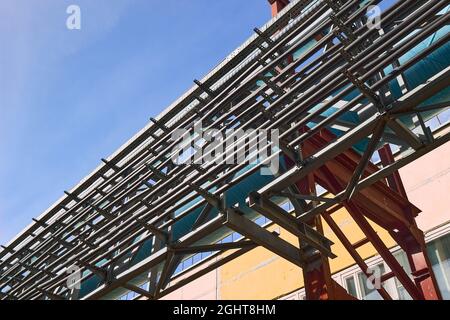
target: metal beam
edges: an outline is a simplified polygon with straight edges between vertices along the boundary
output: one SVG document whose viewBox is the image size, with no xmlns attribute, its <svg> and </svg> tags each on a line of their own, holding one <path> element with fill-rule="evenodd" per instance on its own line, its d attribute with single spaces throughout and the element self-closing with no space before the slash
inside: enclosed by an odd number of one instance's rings
<svg viewBox="0 0 450 320">
<path fill-rule="evenodd" d="M 295 235 L 303 241 L 328 257 L 336 257 L 331 251 L 332 242 L 321 234 L 305 223 L 300 221 L 266 197 L 255 192 L 249 194 L 249 206 L 280 226 Z"/>
<path fill-rule="evenodd" d="M 223 251 L 235 249 L 241 249 L 247 247 L 255 247 L 255 242 L 248 240 L 244 241 L 224 243 L 220 243 L 208 245 L 198 245 L 190 247 L 171 247 L 171 251 L 177 254 L 194 254 L 204 252 L 208 252 Z"/>
<path fill-rule="evenodd" d="M 150 292 L 132 284 L 128 283 L 127 283 L 123 285 L 123 287 L 131 291 L 133 291 L 139 294 L 140 295 L 152 300 L 154 299 L 154 297 Z"/>
<path fill-rule="evenodd" d="M 225 223 L 226 226 L 250 239 L 256 243 L 273 252 L 283 258 L 298 266 L 303 267 L 305 262 L 301 256 L 299 249 L 294 246 L 293 245 L 277 236 L 244 217 L 242 213 L 237 208 L 229 208 L 227 211 L 227 219 Z"/>
</svg>

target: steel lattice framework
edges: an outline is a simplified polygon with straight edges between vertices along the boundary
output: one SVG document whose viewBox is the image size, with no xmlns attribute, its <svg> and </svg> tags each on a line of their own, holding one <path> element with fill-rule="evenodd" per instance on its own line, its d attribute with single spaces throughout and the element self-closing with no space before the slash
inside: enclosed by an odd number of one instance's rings
<svg viewBox="0 0 450 320">
<path fill-rule="evenodd" d="M 307 279 L 329 258 L 333 258 L 330 241 L 323 236 L 317 217 L 321 216 L 338 236 L 362 269 L 366 265 L 331 218 L 331 213 L 344 205 L 384 259 L 391 264 L 393 272 L 413 298 L 427 298 L 422 279 L 415 275 L 413 280 L 399 269 L 368 224 L 366 217 L 387 229 L 402 247 L 409 248 L 406 239 L 422 248 L 423 235 L 413 221 L 418 211 L 395 184 L 395 174 L 398 169 L 448 141 L 450 134 L 444 130 L 432 133 L 423 122 L 426 115 L 448 109 L 448 102 L 426 103 L 449 88 L 449 65 L 414 86 L 409 85 L 405 73 L 423 60 L 448 44 L 449 34 L 444 32 L 438 39 L 406 61 L 399 62 L 401 57 L 438 31 L 442 32 L 449 23 L 449 15 L 441 12 L 449 3 L 441 0 L 420 1 L 410 0 L 398 1 L 381 15 L 382 30 L 367 27 L 367 8 L 382 1 L 342 1 L 298 0 L 291 3 L 208 75 L 155 119 L 93 172 L 38 218 L 0 252 L 0 299 L 87 299 L 114 298 L 124 290 L 132 290 L 150 299 L 158 299 L 214 269 L 259 246 L 263 246 L 302 268 Z M 260 186 L 246 185 L 246 205 L 229 203 L 229 191 L 255 176 L 266 162 L 250 167 L 245 164 L 208 163 L 201 165 L 174 165 L 171 159 L 173 151 L 180 141 L 172 139 L 173 130 L 181 128 L 192 130 L 198 120 L 207 128 L 215 128 L 224 133 L 228 128 L 280 130 L 280 147 L 273 149 L 269 160 L 279 156 L 286 161 L 282 172 Z M 249 211 L 265 216 L 299 238 L 298 247 L 259 226 L 245 213 Z M 69 271 L 74 264 L 82 268 L 82 284 L 94 283 L 91 289 L 77 296 L 68 287 Z M 217 252 L 193 269 L 174 274 L 176 268 L 186 256 L 205 251 Z M 402 147 L 395 157 L 385 152 L 390 161 L 377 166 L 371 162 L 372 154 L 388 143 Z M 240 241 L 229 243 L 217 243 L 209 239 L 221 230 L 233 230 L 244 236 Z M 175 237 L 176 225 L 199 210 L 188 230 Z M 289 213 L 275 199 L 289 199 L 296 209 Z M 314 195 L 315 185 L 320 185 L 331 193 L 327 198 Z M 400 80 L 403 85 L 400 96 L 395 94 L 389 84 Z M 357 122 L 346 119 L 347 114 L 358 114 Z M 148 291 L 139 287 L 144 281 L 151 281 Z M 420 133 L 408 124 L 418 120 Z M 382 287 L 379 294 L 388 299 L 388 295 Z M 135 260 L 146 249 L 145 258 Z M 359 152 L 355 146 L 362 143 Z"/>
</svg>

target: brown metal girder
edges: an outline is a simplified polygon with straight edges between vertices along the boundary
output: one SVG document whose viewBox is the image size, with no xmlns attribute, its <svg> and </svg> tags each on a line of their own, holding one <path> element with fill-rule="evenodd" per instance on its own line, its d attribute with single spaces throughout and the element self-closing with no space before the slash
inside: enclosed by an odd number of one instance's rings
<svg viewBox="0 0 450 320">
<path fill-rule="evenodd" d="M 389 211 L 382 205 L 373 201 L 371 197 L 358 192 L 354 196 L 352 200 L 354 202 L 363 205 L 366 212 L 370 219 L 387 229 L 391 230 L 402 227 L 409 226 L 409 222 L 401 215 L 395 212 Z M 336 171 L 326 166 L 324 166 L 315 172 L 315 176 L 325 185 L 321 185 L 333 194 L 337 194 L 345 189 L 341 187 L 336 190 L 331 184 L 329 177 L 332 174 L 336 180 L 338 180 L 341 185 L 345 185 L 345 182 L 335 176 Z"/>
<path fill-rule="evenodd" d="M 406 201 L 396 200 L 391 198 L 389 193 L 394 193 L 387 188 L 384 190 L 379 190 L 377 187 L 384 184 L 377 183 L 370 187 L 362 190 L 355 194 L 353 199 L 359 204 L 370 210 L 374 214 L 379 214 L 380 219 L 385 219 L 390 218 L 406 225 L 409 226 L 410 220 L 405 215 L 405 210 L 414 206 Z M 352 172 L 344 168 L 339 164 L 335 162 L 332 162 L 326 166 L 334 175 L 338 176 L 340 181 L 348 181 L 352 174 Z"/>
<path fill-rule="evenodd" d="M 400 220 L 408 226 L 410 223 L 404 213 L 409 209 L 416 217 L 420 210 L 403 197 L 389 188 L 384 179 L 361 191 L 355 195 L 355 200 L 363 205 L 371 211 L 378 212 L 378 208 L 383 209 L 392 216 Z M 355 159 L 361 156 L 353 150 L 349 149 L 340 155 L 326 163 L 324 167 L 328 168 L 341 182 L 347 182 L 351 177 L 358 163 Z M 333 135 L 327 132 L 325 128 L 322 136 L 315 136 L 304 144 L 304 149 L 309 152 L 313 152 L 322 145 L 326 145 L 326 141 L 323 137 L 328 134 L 327 139 L 331 140 Z M 367 167 L 366 171 L 363 177 L 373 173 L 380 169 L 371 163 Z M 368 199 L 373 203 L 367 203 Z M 382 220 L 386 218 L 384 214 Z M 374 208 L 372 204 L 376 206 Z"/>
<path fill-rule="evenodd" d="M 411 280 L 386 246 L 367 220 L 364 216 L 367 216 L 366 212 L 353 201 L 344 201 L 344 205 L 349 213 L 372 244 L 382 257 L 385 262 L 389 265 L 399 280 L 404 286 L 408 292 L 413 298 L 418 299 L 424 298 L 414 285 Z M 333 176 L 329 176 L 328 180 L 329 180 L 330 187 L 335 193 L 340 189 L 344 189 L 345 185 L 341 183 Z"/>
<path fill-rule="evenodd" d="M 370 200 L 365 198 L 359 192 L 351 201 L 362 208 L 364 213 L 368 218 L 387 230 L 393 235 L 395 229 L 402 230 L 407 230 L 416 240 L 420 242 L 423 236 L 422 232 L 413 221 L 411 222 L 405 211 L 402 212 L 406 214 L 400 219 L 407 220 L 402 222 L 394 219 L 387 220 L 392 217 L 387 214 L 383 214 L 384 210 L 377 207 L 373 208 L 368 204 Z M 345 183 L 341 181 L 336 177 L 330 177 L 331 172 L 327 167 L 323 167 L 316 175 L 323 184 L 327 185 L 328 189 L 334 194 L 341 192 Z"/>
<path fill-rule="evenodd" d="M 422 293 L 411 279 L 397 260 L 389 250 L 383 241 L 364 216 L 364 210 L 351 201 L 346 201 L 345 205 L 348 211 L 354 220 L 370 241 L 382 258 L 388 265 L 399 281 L 401 282 L 405 289 L 411 296 L 414 300 L 420 300 L 424 298 Z"/>
<path fill-rule="evenodd" d="M 427 145 L 414 153 L 405 156 L 397 160 L 396 162 L 381 169 L 369 177 L 363 179 L 359 182 L 357 186 L 357 190 L 362 190 L 368 187 L 382 179 L 384 179 L 394 171 L 397 170 L 413 161 L 418 158 L 450 141 L 450 133 L 447 133 L 440 135 L 436 138 L 435 143 L 431 145 Z M 345 199 L 343 197 L 344 191 L 338 193 L 336 197 L 330 199 L 329 203 L 322 203 L 317 207 L 305 213 L 304 216 L 308 216 L 310 217 L 321 213 L 326 210 L 332 211 L 339 207 L 340 203 L 339 201 L 344 201 Z"/>
<path fill-rule="evenodd" d="M 368 272 L 368 266 L 364 260 L 357 251 L 354 244 L 351 243 L 343 232 L 338 225 L 328 213 L 324 212 L 322 215 L 323 219 L 346 249 L 360 268 L 363 273 L 368 277 L 372 276 Z M 384 300 L 392 300 L 389 294 L 382 285 L 379 289 L 378 287 L 377 290 Z"/>
</svg>

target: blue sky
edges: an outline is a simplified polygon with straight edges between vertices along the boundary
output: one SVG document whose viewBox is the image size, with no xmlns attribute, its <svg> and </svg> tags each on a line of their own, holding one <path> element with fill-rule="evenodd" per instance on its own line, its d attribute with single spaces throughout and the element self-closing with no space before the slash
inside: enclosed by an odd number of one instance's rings
<svg viewBox="0 0 450 320">
<path fill-rule="evenodd" d="M 47 208 L 99 164 L 101 158 L 106 158 L 145 125 L 149 118 L 156 115 L 192 86 L 194 77 L 198 80 L 251 35 L 254 27 L 260 27 L 270 19 L 270 9 L 266 0 L 230 0 L 224 1 L 194 0 L 0 0 L 0 163 L 0 243 L 4 244 Z M 68 30 L 65 25 L 67 17 L 66 8 L 72 4 L 80 5 L 82 15 L 82 30 Z"/>
</svg>

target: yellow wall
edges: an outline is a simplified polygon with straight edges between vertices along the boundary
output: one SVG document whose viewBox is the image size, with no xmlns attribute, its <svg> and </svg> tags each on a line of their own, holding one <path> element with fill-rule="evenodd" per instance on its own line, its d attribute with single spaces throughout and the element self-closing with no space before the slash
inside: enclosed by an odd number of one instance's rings
<svg viewBox="0 0 450 320">
<path fill-rule="evenodd" d="M 267 250 L 260 247 L 228 263 L 219 269 L 218 299 L 273 299 L 303 287 L 302 271 L 298 267 Z M 325 236 L 334 242 L 332 250 L 338 257 L 330 260 L 330 266 L 333 274 L 354 264 L 353 260 L 328 226 L 323 222 Z M 333 218 L 352 243 L 356 242 L 364 237 L 362 232 L 344 208 L 332 214 Z M 393 247 L 395 243 L 385 230 L 373 223 L 371 224 L 388 247 Z M 278 230 L 282 238 L 298 246 L 297 238 L 288 232 L 273 225 L 269 230 Z M 366 244 L 357 250 L 364 259 L 374 256 L 376 252 L 371 245 Z"/>
</svg>

